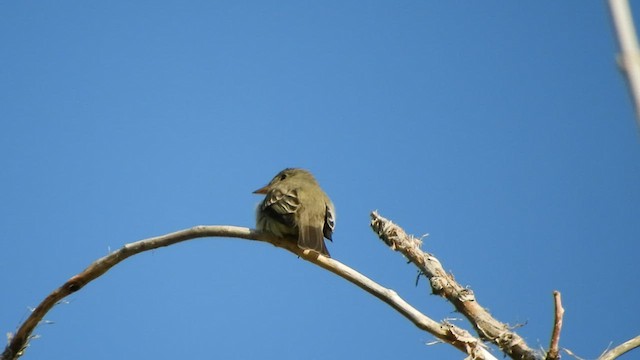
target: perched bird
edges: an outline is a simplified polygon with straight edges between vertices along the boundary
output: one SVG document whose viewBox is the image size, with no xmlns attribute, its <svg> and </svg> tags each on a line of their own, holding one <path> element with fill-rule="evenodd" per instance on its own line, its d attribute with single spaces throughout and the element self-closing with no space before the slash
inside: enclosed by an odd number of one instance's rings
<svg viewBox="0 0 640 360">
<path fill-rule="evenodd" d="M 254 194 L 266 194 L 265 198 L 258 206 L 256 217 L 256 226 L 259 230 L 267 232 L 279 237 L 290 238 L 297 240 L 297 245 L 303 249 L 312 249 L 330 258 L 323 237 L 332 240 L 335 223 L 335 212 L 333 204 L 321 188 L 311 173 L 303 169 L 293 168 L 287 168 L 278 173 L 267 185 L 255 191 Z"/>
</svg>

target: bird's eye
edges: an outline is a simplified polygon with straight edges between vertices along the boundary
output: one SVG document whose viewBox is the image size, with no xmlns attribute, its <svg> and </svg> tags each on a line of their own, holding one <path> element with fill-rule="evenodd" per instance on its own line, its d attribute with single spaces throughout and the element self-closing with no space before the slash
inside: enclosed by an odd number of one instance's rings
<svg viewBox="0 0 640 360">
<path fill-rule="evenodd" d="M 287 175 L 285 174 L 281 174 L 279 178 L 281 181 L 286 179 Z"/>
</svg>

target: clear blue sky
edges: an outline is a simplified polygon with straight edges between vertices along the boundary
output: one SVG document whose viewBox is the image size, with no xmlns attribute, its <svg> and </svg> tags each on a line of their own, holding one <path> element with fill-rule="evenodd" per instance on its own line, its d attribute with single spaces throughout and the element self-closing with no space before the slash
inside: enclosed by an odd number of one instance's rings
<svg viewBox="0 0 640 360">
<path fill-rule="evenodd" d="M 640 238 L 640 142 L 626 85 L 615 64 L 617 49 L 605 1 L 522 2 L 334 1 L 108 1 L 0 1 L 0 228 L 1 334 L 12 331 L 45 296 L 97 258 L 129 242 L 201 224 L 254 225 L 254 209 L 261 197 L 251 194 L 284 167 L 308 167 L 335 202 L 338 218 L 331 255 L 398 293 L 433 319 L 460 318 L 444 300 L 430 295 L 425 281 L 414 287 L 416 270 L 384 245 L 369 231 L 369 211 L 376 209 L 415 235 L 430 234 L 423 247 L 436 255 L 461 283 L 474 289 L 480 302 L 504 323 L 526 325 L 517 330 L 533 348 L 547 347 L 552 323 L 552 290 L 561 290 L 567 315 L 560 345 L 585 358 L 595 358 L 611 343 L 616 344 L 640 334 L 638 246 Z M 343 280 L 268 244 L 218 238 L 192 241 L 131 258 L 68 299 L 45 317 L 54 324 L 40 326 L 25 359 L 212 359 L 425 359 L 460 359 L 465 356 L 447 345 L 425 346 L 433 337 L 419 330 L 386 305 Z"/>
</svg>

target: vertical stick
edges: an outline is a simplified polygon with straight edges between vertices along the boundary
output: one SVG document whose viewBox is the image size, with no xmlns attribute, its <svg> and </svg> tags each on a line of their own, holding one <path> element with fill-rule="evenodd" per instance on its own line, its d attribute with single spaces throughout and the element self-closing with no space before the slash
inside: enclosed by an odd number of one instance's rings
<svg viewBox="0 0 640 360">
<path fill-rule="evenodd" d="M 559 343 L 560 335 L 562 327 L 564 311 L 561 300 L 561 295 L 559 291 L 553 291 L 554 298 L 555 312 L 554 323 L 549 350 L 546 357 L 546 360 L 560 360 Z"/>
</svg>

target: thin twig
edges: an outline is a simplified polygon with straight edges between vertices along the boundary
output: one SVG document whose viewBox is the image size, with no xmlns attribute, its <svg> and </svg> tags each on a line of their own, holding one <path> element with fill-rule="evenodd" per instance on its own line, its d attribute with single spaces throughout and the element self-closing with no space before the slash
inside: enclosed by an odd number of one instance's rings
<svg viewBox="0 0 640 360">
<path fill-rule="evenodd" d="M 615 359 L 619 357 L 625 353 L 633 349 L 640 347 L 640 335 L 639 335 L 612 349 L 608 351 L 597 359 L 600 360 L 611 360 Z"/>
<path fill-rule="evenodd" d="M 566 348 L 563 348 L 564 351 L 570 356 L 577 360 L 587 360 L 583 358 L 581 357 L 580 357 L 570 350 Z"/>
<path fill-rule="evenodd" d="M 561 295 L 559 291 L 553 291 L 555 311 L 554 321 L 554 325 L 551 338 L 549 350 L 546 356 L 546 360 L 559 360 L 561 356 L 559 350 L 559 342 L 563 321 L 564 309 L 562 306 Z"/>
<path fill-rule="evenodd" d="M 47 296 L 21 325 L 15 334 L 11 335 L 9 343 L 0 357 L 1 360 L 14 360 L 23 355 L 34 330 L 49 310 L 66 296 L 81 289 L 90 282 L 98 278 L 120 262 L 136 254 L 188 240 L 205 237 L 229 237 L 266 242 L 287 250 L 302 258 L 344 278 L 385 302 L 417 326 L 469 355 L 470 359 L 479 359 L 496 360 L 493 356 L 487 351 L 480 340 L 473 337 L 466 331 L 448 323 L 439 323 L 426 316 L 410 305 L 393 290 L 385 288 L 351 268 L 335 260 L 309 250 L 302 250 L 293 242 L 247 228 L 231 226 L 197 226 L 192 228 L 131 243 L 90 264 L 85 270 L 71 278 Z"/>
<path fill-rule="evenodd" d="M 445 271 L 439 260 L 431 254 L 424 252 L 420 249 L 422 242 L 417 238 L 407 235 L 403 229 L 389 220 L 381 216 L 374 211 L 371 215 L 371 227 L 380 238 L 384 242 L 394 250 L 402 253 L 409 261 L 414 263 L 429 280 L 433 293 L 444 297 L 454 305 L 456 309 L 466 317 L 474 327 L 482 339 L 493 342 L 503 351 L 513 359 L 524 360 L 535 360 L 540 358 L 539 354 L 532 350 L 521 337 L 510 329 L 507 325 L 500 322 L 491 316 L 487 310 L 478 303 L 472 290 L 457 283 L 453 277 Z"/>
</svg>

